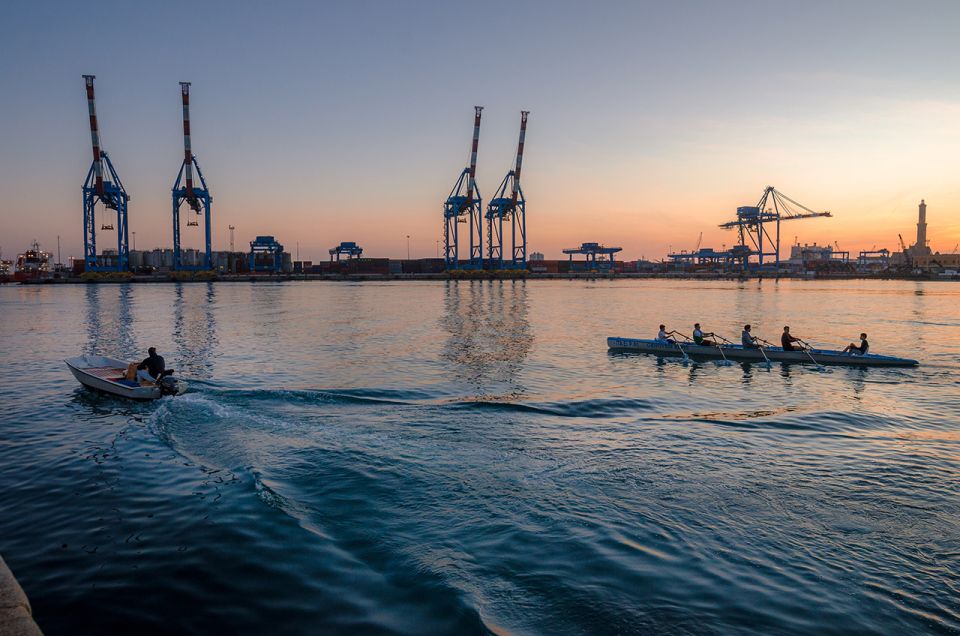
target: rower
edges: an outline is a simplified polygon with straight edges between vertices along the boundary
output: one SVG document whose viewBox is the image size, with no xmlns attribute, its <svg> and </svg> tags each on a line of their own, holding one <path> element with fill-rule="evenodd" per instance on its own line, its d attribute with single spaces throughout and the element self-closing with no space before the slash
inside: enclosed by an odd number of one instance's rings
<svg viewBox="0 0 960 636">
<path fill-rule="evenodd" d="M 792 351 L 803 350 L 803 346 L 794 346 L 793 342 L 801 342 L 801 339 L 793 336 L 789 333 L 789 326 L 784 326 L 782 335 L 781 336 L 781 346 L 784 351 Z"/>
<path fill-rule="evenodd" d="M 694 323 L 693 340 L 696 345 L 709 347 L 718 346 L 716 342 L 704 338 L 708 337 L 714 337 L 717 335 L 712 332 L 704 333 L 701 329 L 700 323 Z"/>
<path fill-rule="evenodd" d="M 666 331 L 665 325 L 661 324 L 659 327 L 659 331 L 656 340 L 662 342 L 672 344 L 676 344 L 676 341 L 669 336 L 674 335 L 680 335 L 675 331 Z"/>
<path fill-rule="evenodd" d="M 751 324 L 745 324 L 741 336 L 741 343 L 744 349 L 755 349 L 759 348 L 756 337 L 752 336 L 751 331 Z"/>
<path fill-rule="evenodd" d="M 867 340 L 867 333 L 860 333 L 860 344 L 859 346 L 852 343 L 847 346 L 843 351 L 843 353 L 851 354 L 866 355 L 869 349 L 869 344 Z"/>
</svg>

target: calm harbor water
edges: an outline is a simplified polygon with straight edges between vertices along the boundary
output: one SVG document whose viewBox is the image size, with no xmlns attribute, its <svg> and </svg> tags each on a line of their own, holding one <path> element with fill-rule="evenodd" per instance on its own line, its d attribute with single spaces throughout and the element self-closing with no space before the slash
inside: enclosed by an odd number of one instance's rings
<svg viewBox="0 0 960 636">
<path fill-rule="evenodd" d="M 957 633 L 960 620 L 960 284 L 927 282 L 712 282 L 636 280 L 592 281 L 202 284 L 0 287 L 0 550 L 30 596 L 39 625 L 49 633 L 169 632 L 462 634 L 711 633 Z M 916 369 L 860 369 L 695 363 L 607 353 L 605 336 L 654 337 L 659 322 L 687 331 L 695 320 L 733 340 L 745 320 L 772 341 L 784 325 L 817 345 L 845 345 L 865 329 L 875 352 L 918 358 Z M 71 377 L 61 359 L 93 351 L 137 360 L 153 344 L 191 385 L 188 394 L 143 405 L 87 392 Z"/>
</svg>

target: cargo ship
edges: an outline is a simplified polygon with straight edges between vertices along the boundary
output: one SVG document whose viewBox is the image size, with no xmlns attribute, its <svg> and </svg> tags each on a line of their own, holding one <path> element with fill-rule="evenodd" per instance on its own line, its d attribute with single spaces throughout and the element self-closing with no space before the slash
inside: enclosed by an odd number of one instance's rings
<svg viewBox="0 0 960 636">
<path fill-rule="evenodd" d="M 12 261 L 6 260 L 0 260 L 0 283 L 4 283 L 9 282 L 13 280 L 13 273 L 14 265 Z"/>
<path fill-rule="evenodd" d="M 14 280 L 20 282 L 48 277 L 51 273 L 50 266 L 51 255 L 41 250 L 37 241 L 34 241 L 31 246 L 25 253 L 18 255 L 14 275 Z"/>
</svg>

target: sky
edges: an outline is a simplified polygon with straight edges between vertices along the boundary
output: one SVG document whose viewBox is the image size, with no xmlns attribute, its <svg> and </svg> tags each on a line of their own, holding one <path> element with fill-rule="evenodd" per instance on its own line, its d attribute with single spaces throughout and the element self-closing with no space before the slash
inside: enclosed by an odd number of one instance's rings
<svg viewBox="0 0 960 636">
<path fill-rule="evenodd" d="M 474 105 L 484 105 L 476 176 L 482 197 L 489 198 L 514 162 L 521 108 L 530 111 L 521 183 L 527 198 L 528 250 L 562 259 L 561 249 L 592 241 L 624 247 L 624 259 L 653 258 L 698 244 L 718 249 L 737 240 L 717 225 L 734 218 L 737 206 L 755 204 L 768 184 L 814 210 L 830 210 L 834 217 L 783 224 L 783 251 L 791 242 L 837 244 L 846 251 L 897 246 L 897 233 L 913 243 L 918 201 L 926 199 L 931 247 L 951 252 L 960 238 L 960 4 L 954 1 L 726 2 L 454 2 L 356 0 L 349 2 L 37 2 L 7 3 L 0 26 L 0 243 L 4 259 L 24 250 L 34 238 L 52 252 L 60 236 L 63 257 L 82 254 L 82 186 L 92 156 L 82 74 L 95 74 L 101 138 L 130 195 L 130 223 L 138 249 L 172 245 L 170 190 L 183 159 L 179 81 L 191 81 L 192 146 L 213 194 L 213 249 L 227 249 L 233 224 L 238 248 L 259 234 L 271 234 L 303 260 L 322 260 L 339 241 L 357 241 L 371 257 L 405 258 L 409 234 L 411 257 L 436 257 L 442 232 L 442 203 L 469 158 Z M 184 247 L 203 245 L 199 229 L 184 227 Z"/>
</svg>

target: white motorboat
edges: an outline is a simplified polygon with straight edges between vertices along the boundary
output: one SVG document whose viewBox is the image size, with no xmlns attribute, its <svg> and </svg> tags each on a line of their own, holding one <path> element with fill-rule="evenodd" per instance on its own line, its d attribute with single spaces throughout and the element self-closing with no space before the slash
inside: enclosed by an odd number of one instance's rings
<svg viewBox="0 0 960 636">
<path fill-rule="evenodd" d="M 157 399 L 165 395 L 175 395 L 185 391 L 185 384 L 168 375 L 156 383 L 143 383 L 124 379 L 128 363 L 122 360 L 97 355 L 85 355 L 67 359 L 64 361 L 79 382 L 89 388 L 136 400 L 148 400 Z"/>
</svg>

